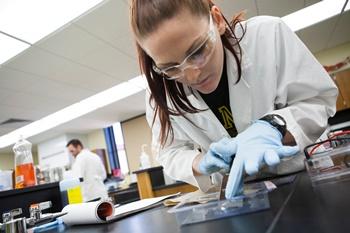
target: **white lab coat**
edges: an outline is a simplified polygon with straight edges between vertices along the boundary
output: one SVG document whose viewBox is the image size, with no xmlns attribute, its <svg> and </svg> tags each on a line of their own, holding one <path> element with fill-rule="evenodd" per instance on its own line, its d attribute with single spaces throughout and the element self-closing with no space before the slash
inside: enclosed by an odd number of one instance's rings
<svg viewBox="0 0 350 233">
<path fill-rule="evenodd" d="M 314 142 L 325 131 L 327 124 L 327 119 L 335 113 L 335 104 L 338 91 L 328 74 L 300 40 L 283 22 L 280 18 L 265 16 L 257 16 L 246 21 L 246 33 L 241 42 L 243 52 L 242 65 L 243 71 L 241 79 L 236 85 L 237 75 L 237 68 L 233 55 L 225 48 L 230 104 L 234 122 L 238 132 L 244 131 L 253 121 L 267 114 L 279 114 L 286 120 L 288 130 L 294 137 L 298 146 L 302 149 L 307 145 Z M 200 128 L 196 127 L 183 117 L 171 116 L 171 121 L 174 132 L 174 141 L 161 148 L 158 141 L 160 129 L 158 117 L 152 129 L 153 143 L 158 151 L 157 158 L 167 174 L 174 179 L 183 181 L 196 186 L 205 192 L 214 183 L 219 182 L 220 177 L 218 173 L 212 175 L 212 180 L 207 176 L 194 177 L 192 169 L 193 160 L 199 153 L 196 148 L 200 147 L 205 153 L 208 149 L 210 144 L 219 140 L 224 137 L 230 136 L 211 110 L 194 114 L 185 115 Z M 277 174 L 289 173 L 303 169 L 303 156 L 301 152 L 300 155 L 284 161 L 279 165 L 268 171 Z M 188 98 L 193 105 L 201 110 L 209 108 L 198 93 L 193 96 L 189 91 Z M 146 91 L 146 114 L 148 122 L 151 126 L 154 112 L 152 106 L 148 104 L 149 93 Z M 237 33 L 241 33 L 240 29 L 236 29 Z"/>
<path fill-rule="evenodd" d="M 82 177 L 84 179 L 82 185 L 82 192 L 84 201 L 88 201 L 99 197 L 104 198 L 108 197 L 106 188 L 103 182 L 106 178 L 106 172 L 101 160 L 97 155 L 86 149 L 83 149 L 77 156 L 73 164 L 72 169 L 74 176 L 78 177 Z"/>
</svg>

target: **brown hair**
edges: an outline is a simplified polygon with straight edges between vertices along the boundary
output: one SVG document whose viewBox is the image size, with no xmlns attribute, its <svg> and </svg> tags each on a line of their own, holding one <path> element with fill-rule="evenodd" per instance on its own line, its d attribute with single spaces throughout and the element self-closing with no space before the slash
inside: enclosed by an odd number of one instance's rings
<svg viewBox="0 0 350 233">
<path fill-rule="evenodd" d="M 158 74 L 152 68 L 153 60 L 141 47 L 136 41 L 136 46 L 138 54 L 138 58 L 141 71 L 146 77 L 150 91 L 149 105 L 154 100 L 154 108 L 155 112 L 152 124 L 153 125 L 158 115 L 161 124 L 160 139 L 162 145 L 164 146 L 170 133 L 173 141 L 174 134 L 170 119 L 170 115 L 184 117 L 189 120 L 184 114 L 187 113 L 197 113 L 204 110 L 195 108 L 188 99 L 184 89 L 183 85 L 173 80 L 169 80 Z M 176 15 L 181 9 L 188 9 L 193 15 L 200 16 L 207 16 L 211 8 L 214 4 L 211 0 L 131 0 L 130 13 L 130 18 L 132 30 L 136 37 L 140 39 L 145 37 L 156 30 L 164 20 L 170 19 Z M 224 18 L 227 25 L 225 33 L 221 37 L 223 45 L 233 54 L 238 70 L 238 78 L 237 82 L 239 82 L 241 75 L 241 61 L 242 51 L 239 43 L 244 35 L 245 31 L 241 23 L 242 19 L 242 14 L 237 14 L 230 23 Z M 243 33 L 239 39 L 235 36 L 234 29 L 238 23 L 242 29 Z M 167 103 L 167 97 L 172 105 L 176 109 L 171 109 Z M 190 87 L 192 94 L 194 92 Z"/>
</svg>

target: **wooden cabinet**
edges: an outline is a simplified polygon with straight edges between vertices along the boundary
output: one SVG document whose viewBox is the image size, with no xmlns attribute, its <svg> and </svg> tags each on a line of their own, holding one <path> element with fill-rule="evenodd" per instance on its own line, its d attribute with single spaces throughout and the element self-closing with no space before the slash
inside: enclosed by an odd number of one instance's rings
<svg viewBox="0 0 350 233">
<path fill-rule="evenodd" d="M 346 69 L 348 70 L 340 71 L 333 75 L 333 78 L 335 82 L 338 87 L 339 91 L 339 93 L 336 106 L 337 106 L 337 111 L 350 108 L 350 69 Z"/>
<path fill-rule="evenodd" d="M 137 182 L 140 200 L 141 199 L 156 197 L 167 195 L 174 194 L 179 192 L 184 193 L 196 191 L 198 188 L 188 184 L 181 182 L 173 183 L 175 184 L 165 185 L 163 173 L 163 167 L 159 166 L 157 167 L 153 167 L 146 169 L 139 170 L 132 173 L 137 174 Z"/>
</svg>

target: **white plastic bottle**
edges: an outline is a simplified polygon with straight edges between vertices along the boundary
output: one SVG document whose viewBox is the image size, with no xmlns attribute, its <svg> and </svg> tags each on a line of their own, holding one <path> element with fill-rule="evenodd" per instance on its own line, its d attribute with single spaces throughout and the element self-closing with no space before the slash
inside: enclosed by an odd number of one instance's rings
<svg viewBox="0 0 350 233">
<path fill-rule="evenodd" d="M 151 167 L 150 157 L 145 151 L 145 147 L 147 147 L 147 144 L 143 144 L 141 147 L 141 152 L 142 150 L 140 157 L 140 161 L 141 169 L 146 169 Z"/>
</svg>

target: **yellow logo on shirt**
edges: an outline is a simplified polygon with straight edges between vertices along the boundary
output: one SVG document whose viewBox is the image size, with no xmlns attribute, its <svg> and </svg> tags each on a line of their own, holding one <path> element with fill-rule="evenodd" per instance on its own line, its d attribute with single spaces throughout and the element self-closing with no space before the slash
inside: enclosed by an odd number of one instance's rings
<svg viewBox="0 0 350 233">
<path fill-rule="evenodd" d="M 219 111 L 223 120 L 225 129 L 229 129 L 235 127 L 234 124 L 233 117 L 231 111 L 225 106 L 221 106 L 223 107 L 218 108 Z"/>
</svg>

